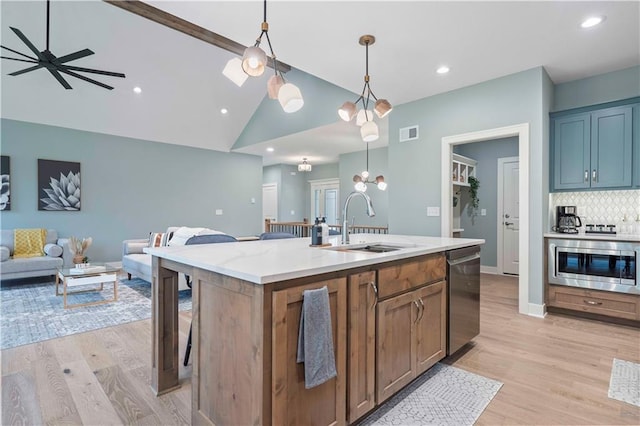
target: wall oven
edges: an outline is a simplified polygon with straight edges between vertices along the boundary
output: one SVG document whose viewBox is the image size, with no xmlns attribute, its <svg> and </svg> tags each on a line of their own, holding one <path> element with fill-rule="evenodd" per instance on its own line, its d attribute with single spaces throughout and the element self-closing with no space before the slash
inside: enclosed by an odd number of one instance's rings
<svg viewBox="0 0 640 426">
<path fill-rule="evenodd" d="M 640 248 L 640 244 L 628 242 L 601 241 L 570 239 L 548 239 L 548 283 L 626 293 L 640 294 L 640 288 L 638 284 Z"/>
</svg>

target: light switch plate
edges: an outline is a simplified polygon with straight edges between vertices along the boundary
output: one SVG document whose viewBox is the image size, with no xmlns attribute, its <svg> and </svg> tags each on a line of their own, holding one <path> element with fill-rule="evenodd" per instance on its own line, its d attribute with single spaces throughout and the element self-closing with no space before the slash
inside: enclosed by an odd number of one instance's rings
<svg viewBox="0 0 640 426">
<path fill-rule="evenodd" d="M 215 211 L 215 215 L 223 215 L 223 210 L 221 209 L 216 209 Z"/>
<path fill-rule="evenodd" d="M 439 207 L 435 206 L 437 207 L 427 207 L 427 216 L 440 216 L 440 207 Z"/>
<path fill-rule="evenodd" d="M 487 214 L 487 213 L 486 209 L 481 209 L 480 213 L 482 217 L 483 216 L 486 216 Z"/>
</svg>

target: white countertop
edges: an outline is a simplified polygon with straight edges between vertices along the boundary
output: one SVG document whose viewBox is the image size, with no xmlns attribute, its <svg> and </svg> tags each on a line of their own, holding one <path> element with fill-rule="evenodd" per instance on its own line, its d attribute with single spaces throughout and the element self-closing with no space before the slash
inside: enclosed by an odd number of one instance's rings
<svg viewBox="0 0 640 426">
<path fill-rule="evenodd" d="M 572 234 L 552 232 L 544 233 L 544 237 L 552 238 L 569 239 L 593 240 L 610 241 L 619 241 L 640 242 L 640 235 L 634 234 L 623 234 L 625 235 L 618 234 L 614 235 L 608 234 L 588 234 L 584 233 Z"/>
<path fill-rule="evenodd" d="M 378 243 L 384 243 L 410 246 L 400 250 L 381 253 L 374 253 L 358 251 L 340 251 L 317 247 L 309 247 L 311 238 L 304 238 L 254 241 L 245 242 L 147 248 L 146 252 L 156 256 L 258 284 L 264 284 L 364 266 L 459 248 L 483 244 L 483 239 L 448 238 L 378 234 L 352 234 L 350 237 L 351 245 Z M 329 239 L 333 246 L 339 246 L 341 236 L 334 236 Z"/>
</svg>

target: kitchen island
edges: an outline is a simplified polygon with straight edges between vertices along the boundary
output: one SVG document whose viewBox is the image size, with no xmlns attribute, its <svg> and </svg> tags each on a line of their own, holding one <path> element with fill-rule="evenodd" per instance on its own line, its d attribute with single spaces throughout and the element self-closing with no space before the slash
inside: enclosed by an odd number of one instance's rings
<svg viewBox="0 0 640 426">
<path fill-rule="evenodd" d="M 153 257 L 152 316 L 152 387 L 157 396 L 179 387 L 178 362 L 177 273 L 187 273 L 193 280 L 193 318 L 192 423 L 197 424 L 351 424 L 388 398 L 446 355 L 446 251 L 482 244 L 484 240 L 388 235 L 354 234 L 350 246 L 339 246 L 339 236 L 332 239 L 332 247 L 309 247 L 310 238 L 157 248 L 149 249 Z M 305 389 L 303 364 L 295 363 L 303 291 L 328 287 L 337 377 L 311 389 Z M 349 249 L 370 245 L 375 242 L 394 246 L 398 249 L 379 253 Z"/>
</svg>

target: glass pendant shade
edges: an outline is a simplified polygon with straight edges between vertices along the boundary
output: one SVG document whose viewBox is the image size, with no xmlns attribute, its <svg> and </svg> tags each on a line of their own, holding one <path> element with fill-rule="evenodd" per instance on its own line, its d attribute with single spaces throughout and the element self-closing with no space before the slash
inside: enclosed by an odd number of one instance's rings
<svg viewBox="0 0 640 426">
<path fill-rule="evenodd" d="M 301 92 L 298 87 L 290 83 L 286 83 L 280 87 L 278 94 L 278 99 L 282 107 L 285 112 L 290 113 L 295 112 L 302 108 L 304 101 Z"/>
<path fill-rule="evenodd" d="M 390 103 L 385 99 L 380 99 L 375 102 L 374 110 L 379 118 L 383 118 L 391 112 L 393 108 L 392 107 Z"/>
<path fill-rule="evenodd" d="M 379 138 L 379 134 L 378 127 L 374 121 L 368 121 L 362 125 L 361 130 L 361 137 L 364 142 L 371 142 L 376 140 Z"/>
<path fill-rule="evenodd" d="M 355 184 L 354 189 L 359 192 L 366 192 L 367 188 L 366 184 L 364 182 L 360 181 Z"/>
<path fill-rule="evenodd" d="M 268 81 L 267 85 L 268 95 L 270 99 L 278 99 L 278 93 L 281 87 L 285 84 L 283 78 L 278 75 L 273 75 Z"/>
<path fill-rule="evenodd" d="M 383 191 L 386 190 L 387 186 L 386 181 L 385 183 L 384 178 L 382 175 L 378 175 L 380 176 L 377 176 L 375 182 L 377 185 L 378 189 Z"/>
<path fill-rule="evenodd" d="M 368 179 L 369 175 L 369 172 L 366 170 L 362 172 L 361 175 L 364 180 Z"/>
<path fill-rule="evenodd" d="M 223 75 L 229 79 L 235 84 L 240 88 L 249 77 L 247 73 L 245 73 L 242 67 L 242 61 L 236 57 L 228 61 L 223 71 Z"/>
<path fill-rule="evenodd" d="M 356 125 L 361 126 L 365 123 L 365 122 L 370 121 L 373 119 L 373 114 L 371 110 L 367 110 L 361 109 L 358 112 L 356 119 Z"/>
<path fill-rule="evenodd" d="M 341 119 L 347 122 L 351 121 L 354 117 L 356 115 L 357 109 L 357 108 L 354 102 L 347 101 L 338 109 L 338 113 Z"/>
<path fill-rule="evenodd" d="M 256 46 L 246 48 L 242 60 L 242 68 L 247 75 L 252 76 L 259 76 L 263 74 L 267 63 L 267 56 L 265 52 L 260 48 Z"/>
</svg>

